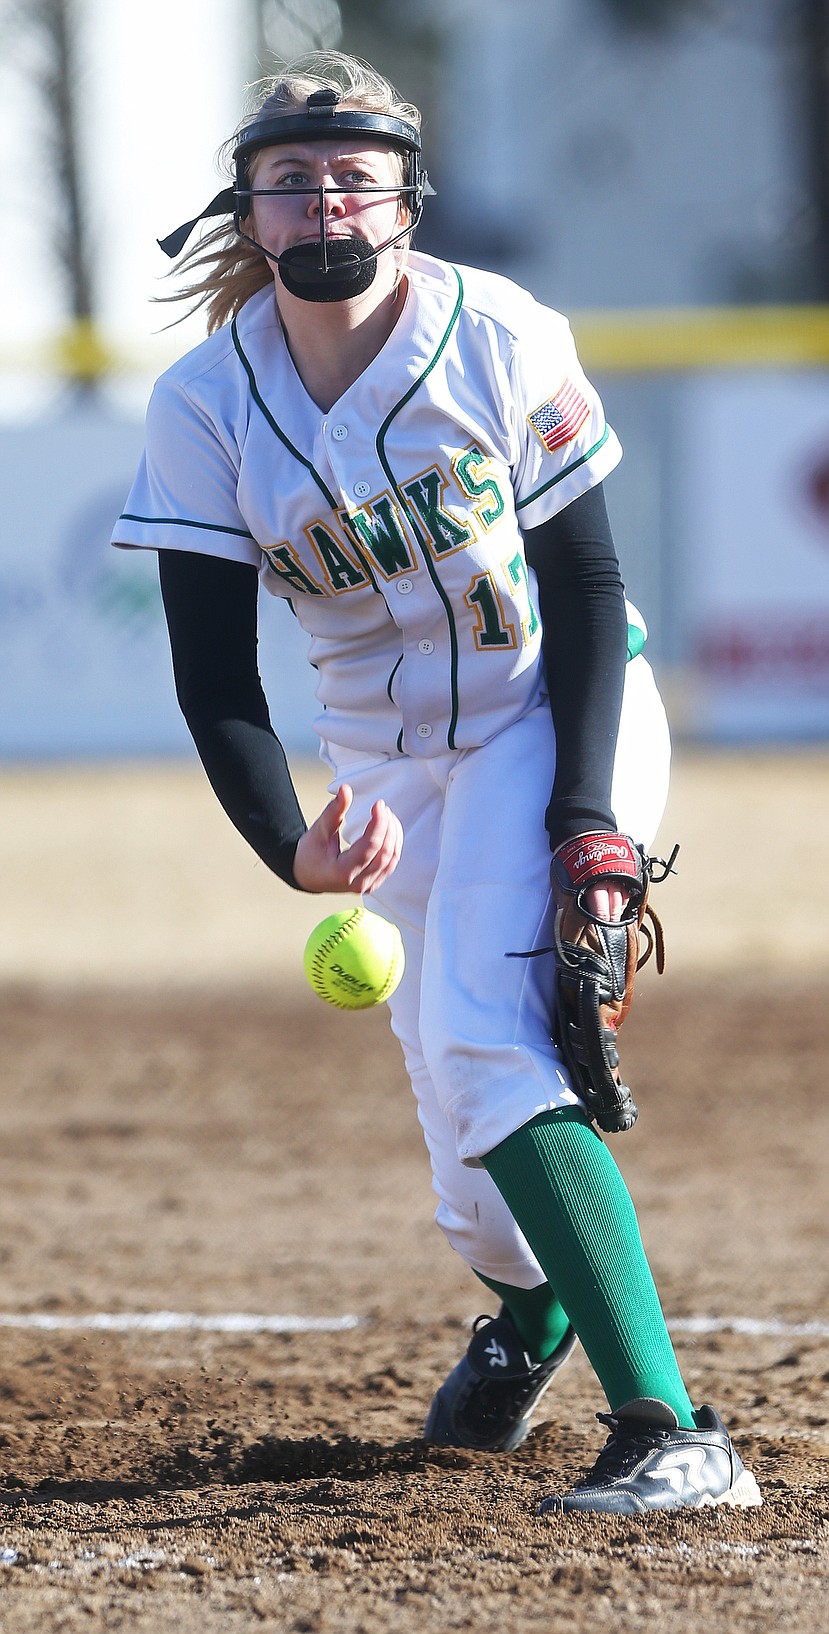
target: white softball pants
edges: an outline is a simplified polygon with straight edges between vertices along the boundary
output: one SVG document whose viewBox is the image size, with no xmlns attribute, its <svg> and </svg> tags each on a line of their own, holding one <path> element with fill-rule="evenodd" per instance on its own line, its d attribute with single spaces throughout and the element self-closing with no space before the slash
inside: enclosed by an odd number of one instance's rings
<svg viewBox="0 0 829 1634">
<path fill-rule="evenodd" d="M 393 875 L 371 896 L 367 905 L 399 926 L 405 949 L 405 973 L 390 1003 L 392 1029 L 400 1041 L 431 1160 L 437 1223 L 468 1265 L 492 1279 L 527 1289 L 545 1281 L 544 1274 L 479 1159 L 539 1112 L 579 1103 L 549 1033 L 552 954 L 516 959 L 507 955 L 552 945 L 549 844 L 543 821 L 554 773 L 555 739 L 547 702 L 480 748 L 420 759 L 371 757 L 325 743 L 322 750 L 334 773 L 331 788 L 348 781 L 355 794 L 346 822 L 346 840 L 362 833 L 373 801 L 382 797 L 402 821 L 404 839 L 401 859 Z M 664 710 L 647 661 L 640 656 L 628 664 L 611 799 L 619 829 L 649 847 L 662 817 L 668 790 L 670 742 Z"/>
</svg>

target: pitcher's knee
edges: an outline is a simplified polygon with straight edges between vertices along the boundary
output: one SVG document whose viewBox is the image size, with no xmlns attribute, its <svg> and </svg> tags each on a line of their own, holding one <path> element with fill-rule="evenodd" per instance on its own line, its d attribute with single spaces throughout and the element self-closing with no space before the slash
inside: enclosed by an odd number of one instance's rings
<svg viewBox="0 0 829 1634">
<path fill-rule="evenodd" d="M 494 1281 L 502 1282 L 515 1287 L 530 1288 L 544 1280 L 544 1274 L 517 1225 L 497 1192 L 498 1207 L 479 1201 L 471 1214 L 463 1213 L 441 1200 L 435 1212 L 436 1222 L 450 1245 L 472 1270 Z"/>
</svg>

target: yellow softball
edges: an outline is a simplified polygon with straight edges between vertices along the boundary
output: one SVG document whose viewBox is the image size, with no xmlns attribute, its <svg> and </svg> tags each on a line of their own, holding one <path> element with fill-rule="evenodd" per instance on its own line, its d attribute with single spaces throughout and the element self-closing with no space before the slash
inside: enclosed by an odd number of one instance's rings
<svg viewBox="0 0 829 1634">
<path fill-rule="evenodd" d="M 315 928 L 308 939 L 304 953 L 304 970 L 311 987 L 325 1001 L 337 1007 L 352 1010 L 367 1008 L 387 1000 L 397 987 L 404 969 L 404 951 L 400 933 L 394 925 L 359 904 L 351 910 L 331 914 Z"/>
</svg>

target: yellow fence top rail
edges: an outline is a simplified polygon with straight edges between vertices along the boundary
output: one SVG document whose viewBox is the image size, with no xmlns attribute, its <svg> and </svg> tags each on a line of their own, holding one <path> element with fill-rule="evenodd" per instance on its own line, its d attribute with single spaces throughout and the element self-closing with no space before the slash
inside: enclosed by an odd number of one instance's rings
<svg viewBox="0 0 829 1634">
<path fill-rule="evenodd" d="M 642 374 L 762 368 L 819 368 L 829 365 L 829 305 L 795 305 L 578 311 L 569 315 L 582 359 L 588 371 Z M 91 323 L 83 321 L 41 341 L 21 346 L 0 340 L 0 371 L 49 374 L 90 383 L 115 373 L 156 376 L 185 348 L 169 335 L 143 345 L 117 339 Z"/>
<path fill-rule="evenodd" d="M 745 368 L 783 368 L 822 367 L 829 364 L 829 306 L 823 305 L 673 308 L 620 311 L 583 312 L 572 315 L 572 325 L 585 367 L 593 370 L 640 373 Z"/>
</svg>

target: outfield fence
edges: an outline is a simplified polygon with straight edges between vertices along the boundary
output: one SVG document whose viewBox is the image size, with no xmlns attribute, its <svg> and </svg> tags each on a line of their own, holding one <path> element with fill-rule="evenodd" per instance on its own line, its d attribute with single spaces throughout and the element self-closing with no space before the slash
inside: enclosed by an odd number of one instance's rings
<svg viewBox="0 0 829 1634">
<path fill-rule="evenodd" d="M 576 312 L 571 321 L 582 358 L 624 446 L 625 457 L 606 485 L 627 591 L 648 621 L 650 656 L 666 695 L 675 733 L 695 741 L 763 743 L 824 740 L 829 736 L 829 306 L 800 306 Z M 195 339 L 185 325 L 137 345 L 83 322 L 36 344 L 0 343 L 0 482 L 6 538 L 0 564 L 0 757 L 191 752 L 173 699 L 154 563 L 139 553 L 113 553 L 107 543 L 141 453 L 143 411 L 153 378 Z M 277 727 L 290 749 L 313 752 L 313 677 L 305 662 L 305 638 L 283 609 L 264 597 L 262 662 Z"/>
</svg>

